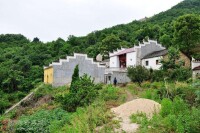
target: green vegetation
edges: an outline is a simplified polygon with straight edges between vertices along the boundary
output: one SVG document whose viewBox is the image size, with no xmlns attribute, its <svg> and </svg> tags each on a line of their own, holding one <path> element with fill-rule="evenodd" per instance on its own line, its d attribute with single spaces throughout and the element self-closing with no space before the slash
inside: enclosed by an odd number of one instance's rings
<svg viewBox="0 0 200 133">
<path fill-rule="evenodd" d="M 163 45 L 167 47 L 180 45 L 180 49 L 189 53 L 191 53 L 196 57 L 200 57 L 199 52 L 200 54 L 198 35 L 200 7 L 200 0 L 186 0 L 173 7 L 169 10 L 165 12 L 160 13 L 142 22 L 138 21 L 134 21 L 130 23 L 126 24 L 119 25 L 99 31 L 95 31 L 83 37 L 78 37 L 71 35 L 65 40 L 58 38 L 57 40 L 45 43 L 36 37 L 31 41 L 22 35 L 16 34 L 12 34 L 0 35 L 0 95 L 1 101 L 6 101 L 0 104 L 1 114 L 7 108 L 20 99 L 21 99 L 21 96 L 18 97 L 17 92 L 25 95 L 31 90 L 37 86 L 37 83 L 41 82 L 43 78 L 43 66 L 48 64 L 53 61 L 56 61 L 60 58 L 64 58 L 68 55 L 72 55 L 74 52 L 83 53 L 87 53 L 90 57 L 94 57 L 101 52 L 104 56 L 104 58 L 108 58 L 108 52 L 116 49 L 122 47 L 131 47 L 135 44 L 136 45 L 140 42 L 147 38 L 159 40 Z M 188 27 L 189 32 L 196 35 L 192 36 L 185 41 L 184 40 L 185 31 L 181 30 L 185 26 L 182 22 L 187 19 L 187 24 L 193 26 L 195 22 L 195 27 Z M 187 43 L 191 43 L 192 46 L 196 46 L 196 48 L 190 47 Z M 11 95 L 16 98 L 10 98 Z M 187 14 L 193 14 L 191 15 L 185 15 Z M 162 73 L 157 72 L 162 75 Z M 179 39 L 183 38 L 183 40 Z"/>
<path fill-rule="evenodd" d="M 77 64 L 74 70 L 74 74 L 73 72 L 72 79 L 70 88 L 70 92 L 76 92 L 77 91 L 75 86 L 74 88 L 74 86 L 75 82 L 79 80 L 79 67 Z"/>
<path fill-rule="evenodd" d="M 136 114 L 133 114 L 130 118 L 132 122 L 140 124 L 140 128 L 139 128 L 138 132 L 150 132 L 148 133 L 155 132 L 174 132 L 181 133 L 186 132 L 195 133 L 199 132 L 200 126 L 200 120 L 198 116 L 199 115 L 200 115 L 199 93 L 200 89 L 200 81 L 194 81 L 196 82 L 190 84 L 177 82 L 178 83 L 156 83 L 157 88 L 156 86 L 152 84 L 147 82 L 142 84 L 143 87 L 147 89 L 147 90 L 140 92 L 140 96 L 145 98 L 154 100 L 160 103 L 161 103 L 161 110 L 159 114 L 154 114 L 151 118 L 147 118 L 145 114 L 140 113 Z M 158 87 L 161 86 L 163 87 Z"/>
<path fill-rule="evenodd" d="M 192 47 L 196 47 L 199 44 L 200 40 L 200 17 L 192 14 L 193 15 L 185 15 L 178 18 L 174 25 L 175 29 L 174 36 L 175 43 L 181 50 L 186 52 L 187 55 L 191 55 L 192 53 L 191 49 Z"/>
<path fill-rule="evenodd" d="M 146 115 L 141 113 L 132 115 L 130 118 L 132 122 L 140 124 L 139 132 L 188 132 L 198 132 L 200 127 L 199 123 L 200 121 L 199 117 L 200 113 L 199 107 L 200 103 L 200 81 L 196 81 L 192 83 L 176 82 L 177 83 L 154 82 L 152 83 L 148 81 L 142 83 L 140 88 L 137 84 L 129 84 L 123 88 L 110 85 L 103 86 L 102 88 L 97 89 L 97 93 L 94 99 L 88 103 L 88 101 L 83 99 L 81 103 L 86 103 L 77 107 L 75 111 L 70 113 L 62 109 L 66 109 L 63 105 L 73 106 L 74 104 L 71 105 L 66 102 L 63 103 L 60 99 L 61 96 L 65 97 L 66 95 L 70 93 L 70 87 L 65 86 L 57 88 L 53 88 L 48 85 L 43 85 L 39 87 L 34 96 L 33 101 L 28 104 L 25 104 L 20 108 L 6 115 L 0 117 L 2 130 L 6 132 L 10 131 L 15 132 L 64 132 L 110 132 L 119 127 L 119 121 L 113 120 L 113 115 L 110 111 L 110 107 L 115 107 L 126 101 L 126 95 L 125 90 L 132 92 L 133 96 L 151 99 L 161 103 L 162 107 L 160 113 L 152 116 L 152 118 L 146 117 Z M 94 95 L 90 95 L 89 92 L 85 91 L 82 93 L 78 93 L 80 97 L 86 94 L 92 99 Z M 91 82 L 90 77 L 85 76 L 87 80 Z M 83 91 L 80 85 L 78 90 Z M 53 97 L 47 100 L 47 96 Z M 76 81 L 74 86 L 80 82 Z M 80 77 L 80 80 L 84 77 Z M 77 102 L 72 100 L 72 102 Z"/>
<path fill-rule="evenodd" d="M 51 110 L 41 110 L 32 115 L 28 116 L 22 116 L 18 122 L 17 121 L 15 132 L 17 133 L 34 132 L 41 132 L 46 133 L 54 131 L 59 129 L 58 127 L 62 126 L 66 123 L 69 122 L 70 118 L 70 114 L 63 110 L 58 108 L 59 109 Z"/>
<path fill-rule="evenodd" d="M 93 102 L 98 94 L 98 90 L 101 89 L 101 85 L 95 85 L 91 79 L 87 75 L 83 75 L 80 79 L 74 82 L 70 88 L 70 89 L 69 93 L 63 96 L 64 97 L 59 97 L 59 101 L 60 101 L 64 109 L 65 109 L 70 112 L 72 112 L 76 111 L 77 107 L 81 107 L 82 106 L 87 105 Z"/>
<path fill-rule="evenodd" d="M 150 75 L 150 71 L 143 66 L 139 66 L 141 65 L 133 67 L 128 67 L 128 76 L 131 80 L 132 82 L 136 82 L 140 85 L 138 86 L 141 86 L 141 83 L 144 81 L 148 80 Z"/>
<path fill-rule="evenodd" d="M 146 68 L 142 66 L 138 66 L 130 67 L 128 69 L 128 76 L 131 80 L 133 82 L 137 82 L 140 87 L 142 82 L 150 80 L 151 82 L 158 81 L 166 81 L 166 80 L 171 82 L 180 81 L 186 81 L 192 78 L 192 72 L 190 68 L 185 68 L 184 63 L 184 61 L 180 60 L 179 49 L 173 48 L 175 47 L 170 47 L 168 51 L 167 59 L 165 59 L 161 60 L 162 65 L 160 70 L 146 69 Z"/>
<path fill-rule="evenodd" d="M 70 108 L 66 108 L 67 104 L 72 109 L 77 102 L 73 100 L 74 98 L 70 97 L 71 102 L 65 102 L 61 101 L 67 96 L 65 95 L 70 94 L 70 88 L 65 86 L 56 88 L 52 88 L 51 86 L 47 85 L 42 85 L 36 92 L 33 98 L 28 101 L 28 104 L 25 103 L 21 105 L 21 107 L 13 111 L 6 115 L 0 117 L 0 131 L 9 132 L 7 131 L 18 132 L 53 132 L 51 133 L 58 132 L 95 132 L 96 130 L 101 131 L 111 131 L 118 126 L 118 122 L 112 120 L 113 116 L 109 109 L 110 107 L 117 106 L 122 103 L 125 102 L 126 96 L 124 93 L 122 88 L 117 88 L 110 85 L 102 87 L 96 89 L 94 88 L 98 86 L 93 84 L 89 77 L 85 76 L 79 78 L 86 84 L 91 81 L 92 85 L 89 92 L 86 87 L 87 86 L 77 89 L 82 92 L 76 94 L 84 99 L 79 99 L 80 101 L 74 112 L 69 113 L 63 109 L 67 110 Z M 82 81 L 78 81 L 74 84 L 80 85 L 84 86 Z M 97 93 L 93 98 L 94 91 Z M 91 89 L 95 89 L 93 92 Z M 103 127 L 99 129 L 98 127 Z M 87 95 L 87 97 L 83 97 Z M 87 82 L 84 81 L 87 80 Z"/>
<path fill-rule="evenodd" d="M 169 60 L 163 61 L 163 70 L 148 70 L 141 67 L 129 68 L 129 75 L 132 81 L 137 81 L 140 86 L 136 84 L 129 84 L 125 87 L 115 87 L 111 85 L 104 85 L 94 84 L 92 80 L 86 75 L 79 77 L 78 65 L 74 71 L 72 83 L 70 87 L 62 86 L 64 87 L 53 88 L 49 85 L 41 85 L 30 100 L 22 103 L 20 107 L 5 115 L 0 115 L 0 132 L 83 132 L 110 132 L 120 125 L 118 121 L 112 120 L 113 116 L 109 109 L 117 106 L 126 101 L 127 96 L 126 92 L 129 91 L 135 97 L 141 97 L 151 99 L 161 103 L 162 107 L 160 113 L 155 115 L 150 119 L 143 114 L 138 114 L 130 116 L 132 121 L 140 124 L 139 132 L 181 132 L 189 132 L 194 133 L 200 130 L 200 81 L 191 81 L 191 71 L 182 67 L 182 61 L 178 64 L 173 63 L 179 57 L 177 50 L 171 46 L 179 48 L 188 54 L 196 57 L 200 57 L 199 28 L 200 0 L 185 0 L 171 9 L 156 15 L 142 22 L 138 21 L 134 21 L 125 25 L 119 25 L 99 31 L 93 32 L 84 37 L 77 37 L 70 35 L 67 41 L 59 38 L 55 41 L 44 43 L 36 37 L 31 41 L 22 35 L 16 35 L 12 34 L 0 35 L 0 112 L 1 114 L 9 107 L 21 99 L 33 89 L 39 86 L 38 83 L 42 82 L 43 74 L 43 66 L 60 58 L 65 58 L 66 54 L 71 55 L 75 52 L 87 53 L 90 57 L 94 57 L 100 53 L 104 55 L 104 59 L 108 57 L 108 52 L 121 47 L 131 47 L 148 38 L 159 40 L 165 46 L 169 48 Z M 188 34 L 195 35 L 188 38 L 184 36 Z"/>
</svg>

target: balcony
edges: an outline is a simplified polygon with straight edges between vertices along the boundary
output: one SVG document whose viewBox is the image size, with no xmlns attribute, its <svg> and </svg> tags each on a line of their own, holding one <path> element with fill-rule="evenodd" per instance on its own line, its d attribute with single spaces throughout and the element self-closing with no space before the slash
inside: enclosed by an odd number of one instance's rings
<svg viewBox="0 0 200 133">
<path fill-rule="evenodd" d="M 105 70 L 105 74 L 112 74 L 114 71 L 119 72 L 127 72 L 127 68 L 106 68 Z"/>
</svg>

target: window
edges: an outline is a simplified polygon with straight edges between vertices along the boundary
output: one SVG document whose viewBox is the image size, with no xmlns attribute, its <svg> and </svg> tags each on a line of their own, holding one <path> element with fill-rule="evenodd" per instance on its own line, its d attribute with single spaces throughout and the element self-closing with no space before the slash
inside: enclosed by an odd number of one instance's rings
<svg viewBox="0 0 200 133">
<path fill-rule="evenodd" d="M 149 65 L 149 61 L 147 61 L 145 63 L 147 67 Z"/>
<path fill-rule="evenodd" d="M 159 63 L 159 60 L 156 60 L 156 65 L 160 64 Z"/>
</svg>

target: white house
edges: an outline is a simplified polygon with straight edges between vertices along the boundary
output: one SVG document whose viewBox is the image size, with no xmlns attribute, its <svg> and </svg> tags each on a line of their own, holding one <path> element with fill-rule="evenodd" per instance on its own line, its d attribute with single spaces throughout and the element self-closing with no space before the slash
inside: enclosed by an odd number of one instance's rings
<svg viewBox="0 0 200 133">
<path fill-rule="evenodd" d="M 149 40 L 147 41 L 149 42 L 144 42 L 144 44 L 139 44 L 139 46 L 136 46 L 132 48 L 119 50 L 109 54 L 110 58 L 110 68 L 126 68 L 130 66 L 142 65 L 148 68 L 159 69 L 161 65 L 160 64 L 159 62 L 158 62 L 154 64 L 153 62 L 159 61 L 161 56 L 166 53 L 165 47 L 161 46 L 163 45 L 157 43 L 157 41 Z M 148 64 L 145 64 L 146 63 Z"/>
<path fill-rule="evenodd" d="M 133 66 L 136 65 L 136 53 L 134 49 L 135 48 L 131 48 L 127 49 L 120 50 L 120 52 L 114 53 L 116 54 L 110 53 L 110 68 L 125 68 L 129 66 Z"/>
<path fill-rule="evenodd" d="M 142 58 L 142 66 L 143 66 L 149 69 L 151 68 L 155 70 L 159 70 L 161 68 L 162 64 L 160 62 L 163 58 L 163 56 L 167 55 L 168 52 L 165 48 L 164 50 L 156 51 L 151 53 L 147 55 Z"/>
<path fill-rule="evenodd" d="M 200 59 L 196 59 L 192 58 L 192 62 L 191 63 L 193 74 L 193 78 L 200 78 Z"/>
<path fill-rule="evenodd" d="M 126 68 L 130 66 L 142 65 L 142 61 L 145 56 L 151 54 L 152 52 L 165 50 L 165 47 L 164 47 L 156 41 L 150 40 L 147 41 L 149 42 L 144 42 L 143 44 L 139 44 L 139 46 L 135 46 L 127 49 L 123 48 L 119 50 L 109 53 L 110 60 L 109 63 L 109 68 L 106 68 L 104 76 L 105 79 L 105 83 L 111 83 L 116 76 L 118 83 L 125 83 L 130 81 L 130 80 L 127 75 L 127 70 Z M 154 68 L 154 65 L 152 64 L 153 69 L 159 69 L 159 66 L 155 65 L 157 66 Z M 151 63 L 153 61 L 150 61 L 150 65 Z"/>
</svg>

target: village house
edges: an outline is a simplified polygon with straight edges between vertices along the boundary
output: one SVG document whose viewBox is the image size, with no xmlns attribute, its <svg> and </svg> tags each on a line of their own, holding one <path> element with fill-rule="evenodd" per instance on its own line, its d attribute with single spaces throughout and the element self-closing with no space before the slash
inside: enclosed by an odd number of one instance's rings
<svg viewBox="0 0 200 133">
<path fill-rule="evenodd" d="M 192 58 L 192 62 L 191 65 L 193 73 L 193 77 L 194 79 L 199 78 L 200 80 L 200 59 L 196 59 Z"/>
<path fill-rule="evenodd" d="M 92 58 L 88 58 L 86 54 L 74 54 L 74 56 L 69 56 L 68 55 L 66 59 L 60 59 L 59 62 L 54 62 L 48 66 L 44 68 L 44 82 L 47 83 L 51 84 L 54 86 L 60 86 L 68 84 L 71 82 L 71 78 L 74 69 L 77 64 L 79 65 L 79 71 L 80 75 L 87 74 L 93 78 L 96 83 L 108 83 L 106 84 L 112 83 L 112 82 L 116 77 L 119 84 L 120 83 L 125 83 L 130 82 L 130 80 L 127 75 L 127 67 L 141 65 L 149 69 L 150 68 L 156 70 L 160 69 L 161 65 L 160 61 L 162 60 L 160 59 L 166 59 L 168 53 L 167 49 L 160 44 L 153 40 L 148 40 L 148 41 L 128 49 L 124 48 L 119 49 L 110 53 L 109 52 L 109 57 L 110 58 L 105 61 L 100 61 L 103 59 L 102 58 L 99 54 L 96 59 L 101 62 L 94 62 Z M 185 55 L 181 52 L 180 53 L 180 60 L 184 61 L 185 68 L 186 67 L 190 67 L 190 59 Z M 194 67 L 198 74 L 197 66 Z"/>
<path fill-rule="evenodd" d="M 167 49 L 163 49 L 165 50 L 155 51 L 149 54 L 142 58 L 142 66 L 143 66 L 149 69 L 152 68 L 154 70 L 159 70 L 161 68 L 162 64 L 161 65 L 161 60 L 167 60 L 168 56 L 168 51 Z M 176 63 L 182 62 L 184 67 L 189 68 L 191 67 L 191 62 L 189 57 L 184 54 L 184 53 L 180 51 L 179 53 L 179 57 L 180 56 L 178 60 L 176 60 Z"/>
</svg>

